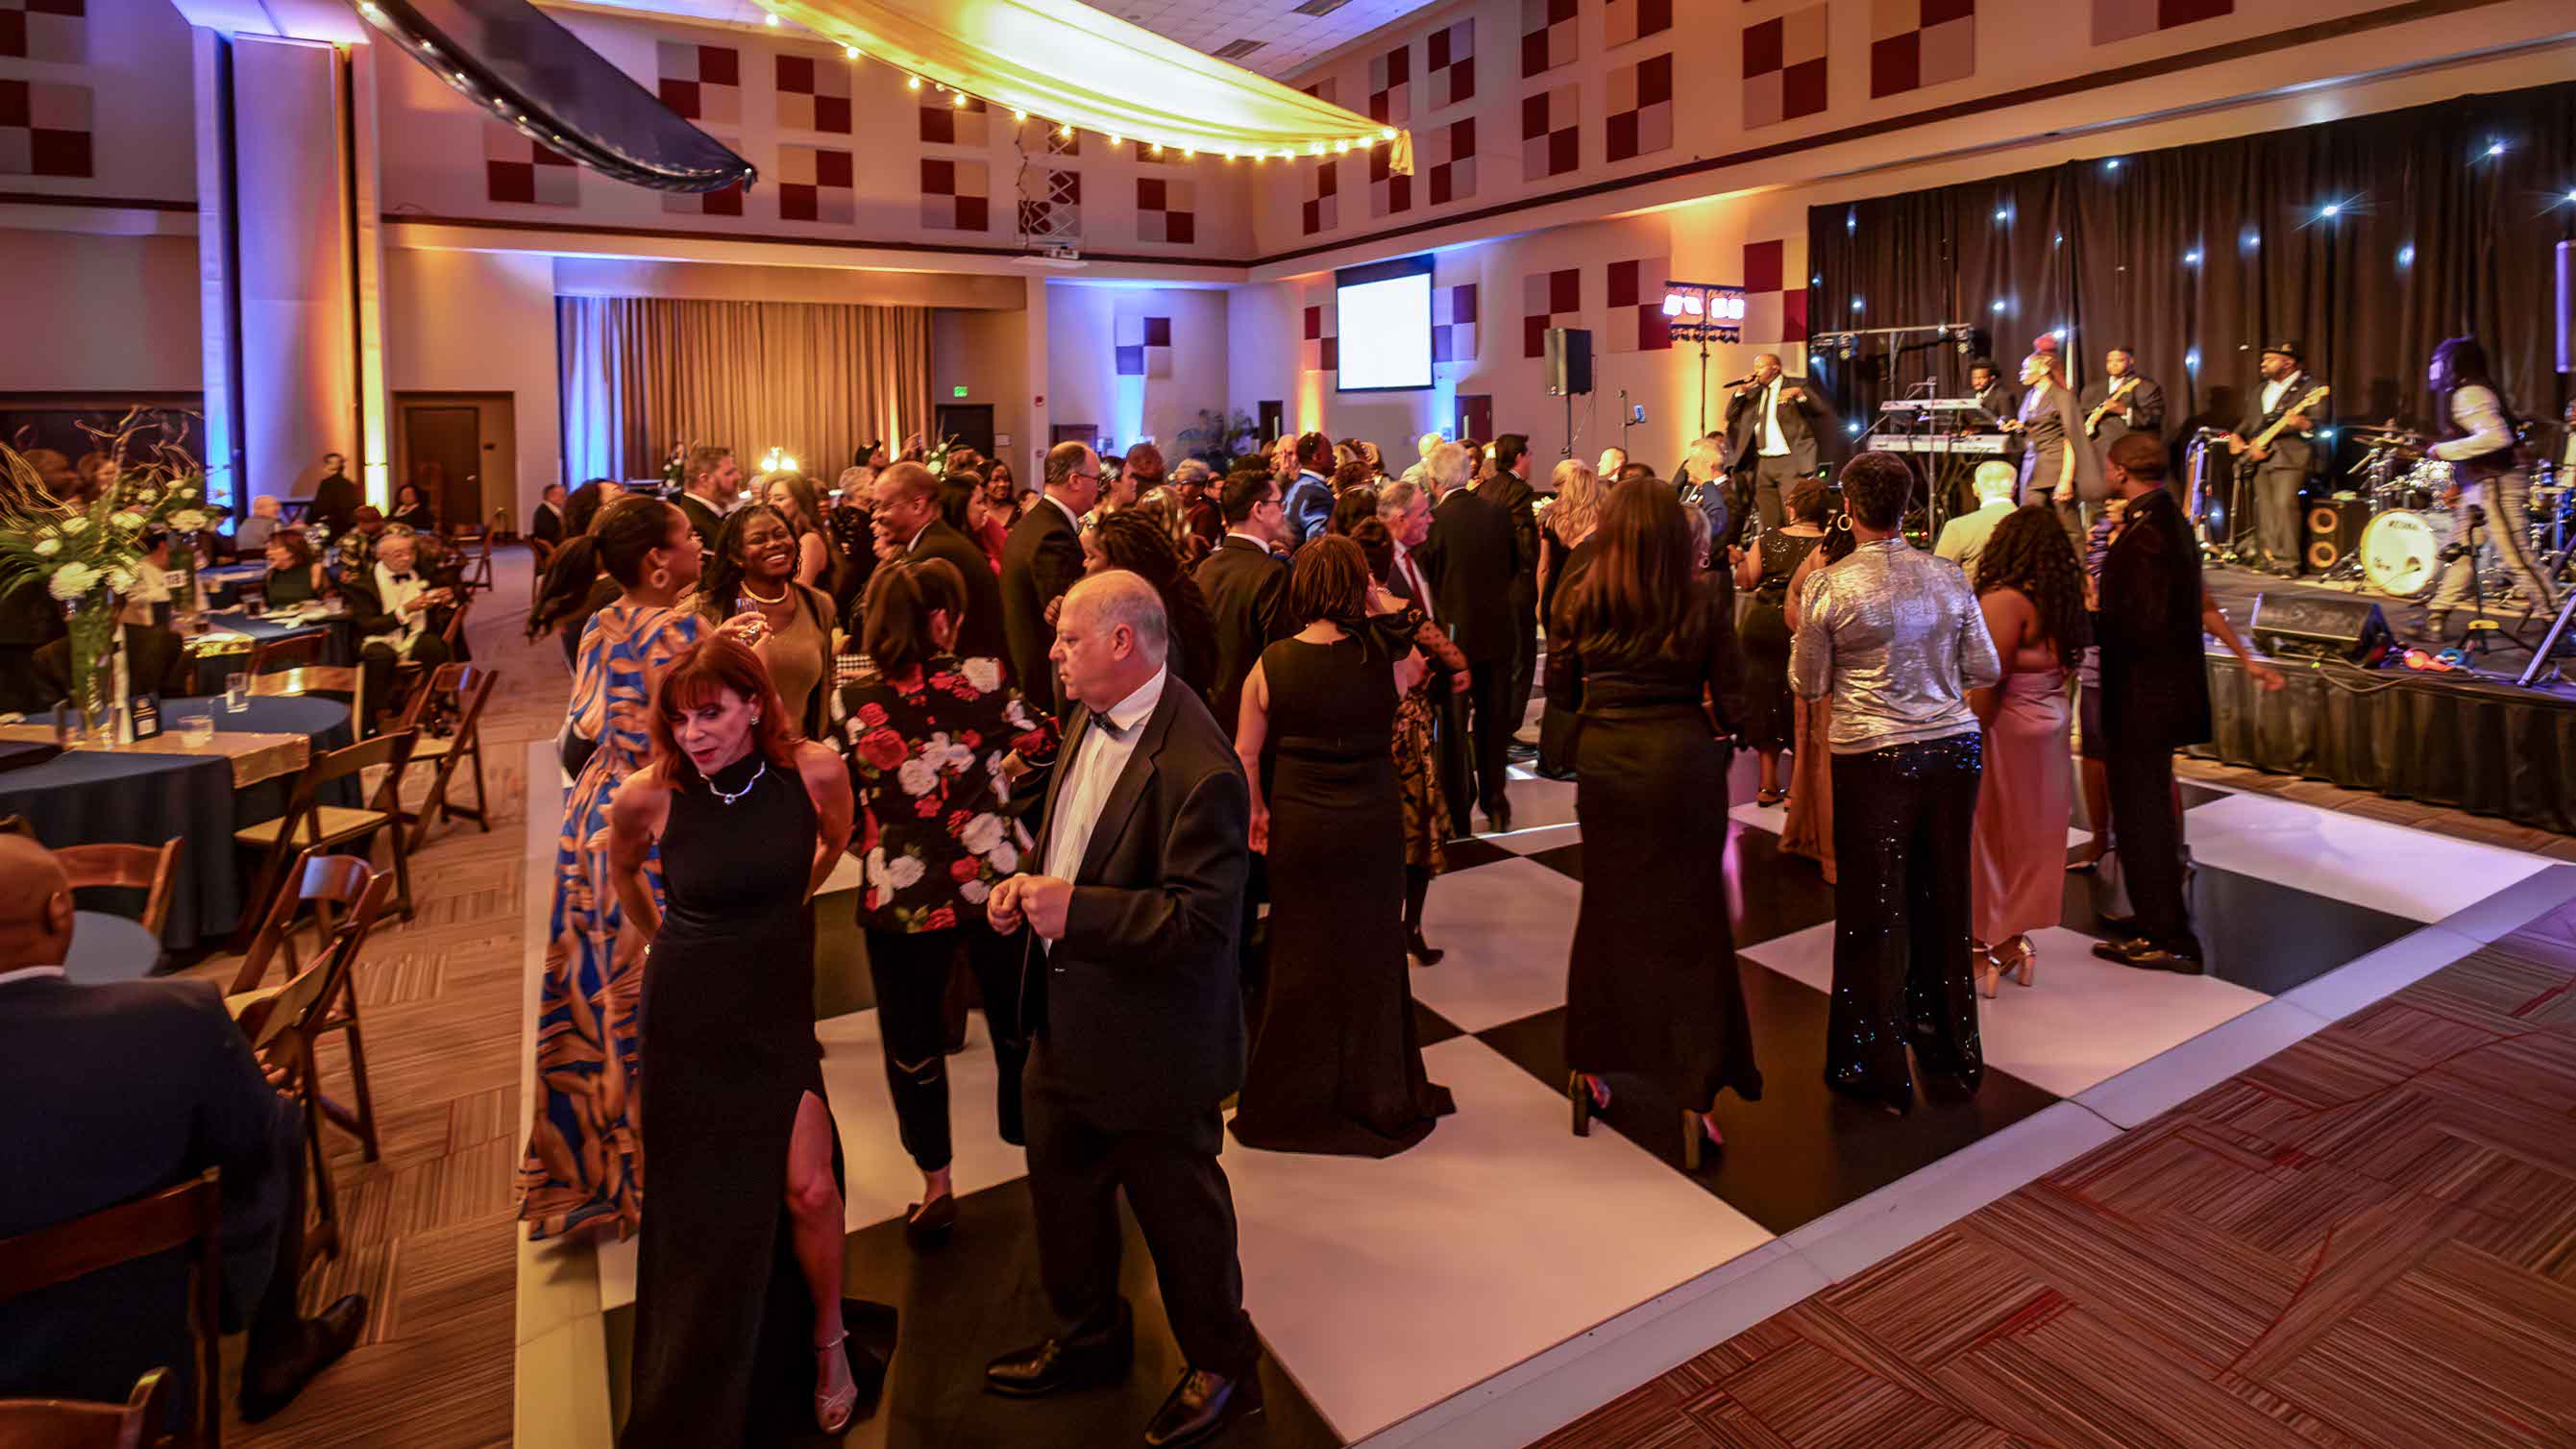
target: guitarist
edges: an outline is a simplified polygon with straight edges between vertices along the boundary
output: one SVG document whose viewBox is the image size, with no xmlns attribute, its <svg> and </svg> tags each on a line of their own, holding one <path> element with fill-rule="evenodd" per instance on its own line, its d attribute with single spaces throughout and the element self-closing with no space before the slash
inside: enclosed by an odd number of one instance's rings
<svg viewBox="0 0 2576 1449">
<path fill-rule="evenodd" d="M 2096 453 L 2107 459 L 2110 447 L 2129 432 L 2142 432 L 2161 441 L 2165 402 L 2161 387 L 2138 370 L 2132 349 L 2117 346 L 2106 352 L 2102 378 L 2086 385 L 2079 400 Z"/>
<path fill-rule="evenodd" d="M 2313 411 L 2297 410 L 2321 383 L 2306 373 L 2299 343 L 2279 340 L 2264 347 L 2259 364 L 2263 383 L 2245 422 L 2227 439 L 2229 451 L 2238 456 L 2240 473 L 2250 465 L 2258 536 L 2268 573 L 2291 579 L 2301 573 L 2301 494 L 2316 461 L 2315 433 L 2325 423 L 2324 408 L 2309 404 Z M 2257 446 L 2253 440 L 2276 424 L 2281 425 L 2268 446 Z"/>
</svg>

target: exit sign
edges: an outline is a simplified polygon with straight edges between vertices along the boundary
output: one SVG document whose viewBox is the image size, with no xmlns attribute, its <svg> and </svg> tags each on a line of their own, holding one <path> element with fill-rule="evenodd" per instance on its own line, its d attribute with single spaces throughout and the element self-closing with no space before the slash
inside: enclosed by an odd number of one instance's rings
<svg viewBox="0 0 2576 1449">
<path fill-rule="evenodd" d="M 952 390 L 952 397 L 961 399 L 968 396 L 968 388 L 964 385 L 953 385 Z"/>
</svg>

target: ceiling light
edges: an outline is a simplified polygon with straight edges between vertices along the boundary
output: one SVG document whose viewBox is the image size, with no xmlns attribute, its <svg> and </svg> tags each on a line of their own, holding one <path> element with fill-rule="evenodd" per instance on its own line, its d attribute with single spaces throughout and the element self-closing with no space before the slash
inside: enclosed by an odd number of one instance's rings
<svg viewBox="0 0 2576 1449">
<path fill-rule="evenodd" d="M 1025 122 L 1028 118 L 1028 113 L 1023 110 L 1015 108 L 1012 113 L 1015 122 Z"/>
<path fill-rule="evenodd" d="M 968 97 L 962 92 L 952 92 L 952 107 L 963 108 L 968 104 Z"/>
<path fill-rule="evenodd" d="M 1068 124 L 1062 124 L 1057 128 L 1056 135 L 1060 138 L 1071 138 L 1073 134 L 1073 128 Z"/>
<path fill-rule="evenodd" d="M 919 76 L 908 76 L 907 81 L 907 88 L 916 92 L 921 89 L 922 83 Z"/>
<path fill-rule="evenodd" d="M 770 27 L 778 27 L 781 23 L 779 17 L 774 13 L 769 13 L 765 15 L 765 24 Z"/>
<path fill-rule="evenodd" d="M 1122 145 L 1122 138 L 1114 134 L 1107 137 L 1107 141 L 1108 145 L 1114 148 Z"/>
<path fill-rule="evenodd" d="M 856 60 L 861 57 L 861 53 L 857 47 L 844 45 L 844 53 L 845 59 Z"/>
</svg>

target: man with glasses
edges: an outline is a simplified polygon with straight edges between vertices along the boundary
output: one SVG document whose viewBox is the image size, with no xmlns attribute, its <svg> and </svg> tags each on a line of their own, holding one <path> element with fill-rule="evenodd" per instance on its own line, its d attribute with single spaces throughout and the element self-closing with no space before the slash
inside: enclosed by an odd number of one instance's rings
<svg viewBox="0 0 2576 1449">
<path fill-rule="evenodd" d="M 1076 440 L 1056 444 L 1047 454 L 1041 493 L 1014 525 L 1004 545 L 1000 586 L 1009 660 L 1022 693 L 1051 712 L 1057 712 L 1060 699 L 1058 678 L 1049 656 L 1057 632 L 1048 609 L 1084 575 L 1079 520 L 1097 503 L 1102 487 L 1101 462 L 1094 449 Z"/>
</svg>

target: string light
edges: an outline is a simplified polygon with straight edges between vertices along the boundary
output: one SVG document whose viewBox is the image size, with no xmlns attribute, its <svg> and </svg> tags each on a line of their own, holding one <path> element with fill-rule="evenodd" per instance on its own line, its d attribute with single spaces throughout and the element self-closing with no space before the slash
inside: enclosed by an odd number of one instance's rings
<svg viewBox="0 0 2576 1449">
<path fill-rule="evenodd" d="M 1113 134 L 1107 137 L 1108 145 L 1113 148 L 1119 147 L 1122 143 L 1122 138 L 1117 135 Z"/>
<path fill-rule="evenodd" d="M 1070 139 L 1073 134 L 1073 129 L 1068 123 L 1057 126 L 1056 135 L 1060 138 Z"/>
<path fill-rule="evenodd" d="M 1309 154 L 1316 155 L 1322 155 L 1325 147 L 1321 141 L 1309 142 Z"/>
<path fill-rule="evenodd" d="M 854 61 L 861 58 L 861 52 L 857 47 L 844 45 L 844 53 L 845 59 Z"/>
<path fill-rule="evenodd" d="M 968 105 L 968 97 L 961 91 L 952 93 L 952 107 L 963 108 Z"/>
<path fill-rule="evenodd" d="M 1379 140 L 1392 141 L 1397 138 L 1397 133 L 1393 128 L 1382 129 L 1379 135 Z"/>
<path fill-rule="evenodd" d="M 775 28 L 781 24 L 780 18 L 773 12 L 765 15 L 765 23 L 768 27 Z"/>
<path fill-rule="evenodd" d="M 1184 147 L 1182 153 L 1184 159 L 1195 159 L 1195 149 Z"/>
<path fill-rule="evenodd" d="M 1335 143 L 1335 148 L 1337 153 L 1347 153 L 1350 148 L 1350 142 L 1347 140 L 1340 140 Z"/>
<path fill-rule="evenodd" d="M 1012 112 L 1015 122 L 1025 122 L 1028 118 L 1028 113 L 1024 110 L 1014 108 Z"/>
<path fill-rule="evenodd" d="M 1151 143 L 1148 148 L 1148 155 L 1158 156 L 1162 153 L 1163 147 L 1158 143 Z"/>
<path fill-rule="evenodd" d="M 919 76 L 908 76 L 907 81 L 907 88 L 913 91 L 919 91 L 923 85 Z"/>
</svg>

